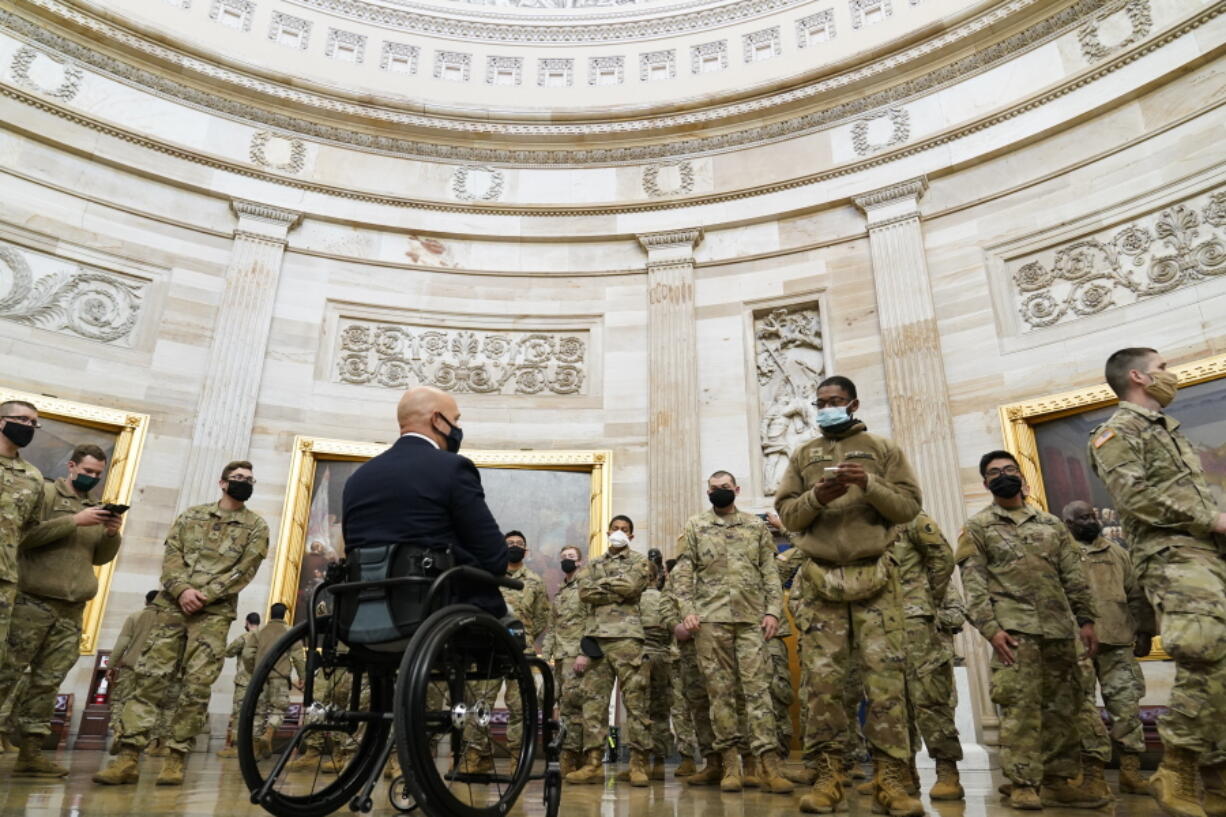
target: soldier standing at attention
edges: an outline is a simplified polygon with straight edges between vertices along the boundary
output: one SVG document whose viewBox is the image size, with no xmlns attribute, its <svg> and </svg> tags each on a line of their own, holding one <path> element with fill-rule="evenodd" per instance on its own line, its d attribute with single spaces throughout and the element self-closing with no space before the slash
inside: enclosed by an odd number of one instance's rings
<svg viewBox="0 0 1226 817">
<path fill-rule="evenodd" d="M 844 698 L 846 678 L 854 662 L 861 670 L 870 716 L 864 728 L 877 766 L 874 806 L 896 817 L 922 816 L 924 806 L 907 792 L 911 754 L 906 713 L 906 668 L 902 606 L 890 550 L 899 526 L 910 522 L 920 511 L 921 493 L 914 474 L 901 449 L 891 441 L 868 433 L 863 422 L 853 416 L 860 406 L 854 382 L 836 375 L 819 383 L 816 402 L 821 435 L 795 450 L 776 493 L 776 508 L 786 529 L 795 533 L 794 543 L 808 556 L 802 568 L 804 596 L 794 601 L 805 608 L 801 652 L 808 693 L 806 742 L 817 754 L 818 775 L 811 790 L 801 799 L 801 811 L 823 813 L 844 809 L 843 758 L 849 727 Z"/>
<path fill-rule="evenodd" d="M 258 612 L 251 612 L 246 616 L 243 633 L 226 646 L 224 658 L 238 658 L 234 682 L 235 687 L 232 699 L 232 706 L 226 743 L 217 753 L 219 757 L 228 758 L 238 755 L 233 742 L 240 712 L 250 678 L 255 668 L 257 649 L 257 632 L 260 626 L 260 616 Z"/>
<path fill-rule="evenodd" d="M 582 551 L 577 546 L 567 546 L 559 553 L 564 579 L 552 601 L 543 650 L 544 659 L 552 662 L 558 683 L 558 697 L 560 718 L 566 729 L 560 760 L 561 774 L 565 776 L 579 768 L 583 744 L 582 701 L 579 680 L 574 671 L 574 663 L 581 653 L 579 644 L 584 634 L 587 606 L 580 600 L 576 579 L 583 561 Z"/>
<path fill-rule="evenodd" d="M 1176 672 L 1169 709 L 1158 724 L 1165 753 L 1157 773 L 1150 780 L 1151 791 L 1163 810 L 1178 817 L 1226 816 L 1226 635 L 1226 513 L 1217 504 L 1206 482 L 1199 456 L 1179 429 L 1180 423 L 1163 411 L 1175 399 L 1178 383 L 1162 355 L 1150 348 L 1126 348 L 1113 353 L 1106 363 L 1106 380 L 1121 402 L 1113 416 L 1091 433 L 1088 450 L 1092 468 L 1109 489 L 1121 519 L 1140 583 L 1159 616 L 1163 648 L 1175 660 Z M 1204 784 L 1204 803 L 1196 796 L 1198 764 Z"/>
<path fill-rule="evenodd" d="M 103 509 L 89 494 L 100 482 L 106 466 L 106 455 L 99 446 L 87 444 L 76 446 L 69 459 L 66 477 L 43 484 L 40 519 L 21 539 L 18 557 L 19 589 L 13 609 L 13 620 L 8 636 L 8 659 L 0 669 L 0 701 L 7 697 L 23 671 L 30 669 L 29 683 L 14 701 L 12 710 L 20 744 L 14 773 L 43 777 L 65 777 L 69 771 L 41 755 L 43 739 L 52 732 L 50 723 L 59 686 L 79 658 L 83 614 L 86 603 L 98 593 L 98 583 L 93 569 L 114 559 L 120 547 L 120 517 Z"/>
<path fill-rule="evenodd" d="M 226 637 L 236 614 L 237 594 L 251 581 L 268 550 L 268 525 L 245 505 L 255 484 L 251 463 L 237 460 L 224 466 L 219 483 L 222 495 L 218 502 L 188 508 L 175 520 L 167 536 L 161 576 L 163 590 L 156 601 L 158 622 L 137 665 L 133 693 L 120 714 L 121 742 L 118 757 L 93 777 L 94 782 L 106 785 L 136 783 L 139 776 L 139 756 L 151 739 L 165 688 L 174 679 L 182 679 L 182 695 L 168 741 L 168 751 L 157 780 L 158 785 L 182 785 L 185 755 L 205 722 L 211 688 L 223 668 Z"/>
<path fill-rule="evenodd" d="M 659 569 L 655 563 L 648 561 L 651 572 L 649 584 L 640 597 L 640 619 L 645 633 L 644 656 L 648 666 L 648 714 L 650 721 L 652 763 L 649 777 L 654 780 L 665 780 L 664 762 L 670 753 L 670 737 L 669 718 L 672 700 L 669 650 L 672 643 L 672 633 L 668 623 L 668 608 L 661 591 L 657 589 Z"/>
<path fill-rule="evenodd" d="M 110 692 L 111 712 L 117 716 L 126 701 L 130 697 L 133 680 L 133 667 L 145 647 L 156 620 L 156 608 L 152 605 L 160 591 L 152 590 L 145 595 L 145 606 L 126 618 L 110 654 L 107 675 Z M 120 733 L 117 718 L 113 721 L 111 753 L 118 753 Z"/>
<path fill-rule="evenodd" d="M 5 666 L 9 631 L 14 604 L 18 591 L 18 545 L 27 529 L 40 521 L 43 501 L 43 478 L 38 469 L 20 456 L 20 450 L 30 443 L 39 424 L 37 410 L 31 403 L 16 400 L 0 403 L 0 667 Z"/>
<path fill-rule="evenodd" d="M 676 590 L 678 575 L 676 569 L 677 562 L 673 559 L 673 568 L 669 571 L 663 595 L 666 624 L 670 627 L 678 653 L 677 670 L 681 687 L 681 706 L 684 710 L 682 717 L 688 717 L 694 737 L 694 752 L 706 760 L 704 769 L 698 770 L 691 759 L 687 767 L 685 756 L 674 774 L 675 778 L 685 778 L 687 785 L 699 786 L 719 784 L 724 776 L 721 756 L 713 749 L 715 738 L 710 719 L 710 700 L 707 693 L 705 680 L 700 669 L 694 635 L 684 625 Z M 677 538 L 676 553 L 682 549 L 684 538 L 683 533 Z M 674 724 L 678 716 L 674 711 Z"/>
<path fill-rule="evenodd" d="M 650 785 L 647 752 L 650 748 L 650 727 L 647 711 L 648 667 L 644 659 L 644 633 L 638 611 L 639 598 L 649 582 L 650 570 L 647 557 L 629 547 L 634 525 L 626 516 L 614 517 L 610 525 L 607 552 L 591 562 L 578 576 L 580 598 L 588 607 L 584 641 L 590 638 L 600 656 L 580 655 L 575 662 L 575 672 L 582 676 L 585 765 L 565 778 L 569 783 L 601 783 L 604 778 L 602 758 L 607 732 L 609 706 L 615 678 L 620 687 L 627 716 L 626 742 L 630 748 L 630 784 L 637 787 Z"/>
<path fill-rule="evenodd" d="M 796 550 L 776 513 L 772 511 L 765 514 L 765 521 L 775 540 L 776 554 L 775 563 L 785 603 L 781 605 L 781 616 L 775 637 L 767 642 L 767 670 L 781 759 L 786 759 L 790 753 L 792 740 L 792 725 L 790 711 L 794 697 L 792 685 L 787 639 L 793 635 L 788 616 L 783 608 L 787 600 L 787 595 L 800 564 L 793 554 Z"/>
<path fill-rule="evenodd" d="M 297 675 L 299 689 L 306 677 L 306 658 L 304 650 L 299 649 L 282 655 L 262 689 L 258 714 L 259 722 L 253 725 L 253 734 L 259 735 L 255 740 L 255 755 L 260 758 L 268 758 L 272 752 L 272 746 L 276 731 L 283 722 L 286 709 L 289 704 L 289 690 L 292 682 L 291 671 Z M 286 605 L 278 602 L 270 606 L 269 621 L 255 633 L 256 652 L 253 667 L 265 659 L 274 649 L 277 643 L 290 629 L 285 619 L 288 609 Z"/>
<path fill-rule="evenodd" d="M 996 450 L 981 457 L 980 472 L 994 502 L 967 520 L 957 550 L 971 623 L 992 645 L 990 699 L 1002 708 L 1000 731 L 1003 771 L 1011 782 L 1010 806 L 1020 809 L 1038 809 L 1045 805 L 1095 809 L 1109 800 L 1068 782 L 1080 775 L 1078 713 L 1083 698 L 1077 662 L 1076 635 L 1092 657 L 1097 647 L 1094 604 L 1081 569 L 1080 553 L 1060 520 L 1025 502 L 1022 473 L 1013 454 Z"/>
</svg>

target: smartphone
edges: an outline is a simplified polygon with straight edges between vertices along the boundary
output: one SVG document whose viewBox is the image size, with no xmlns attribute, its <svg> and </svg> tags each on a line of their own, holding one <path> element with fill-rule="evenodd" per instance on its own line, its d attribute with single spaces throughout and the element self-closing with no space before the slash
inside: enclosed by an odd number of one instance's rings
<svg viewBox="0 0 1226 817">
<path fill-rule="evenodd" d="M 827 467 L 823 469 L 827 473 L 838 473 L 840 470 L 840 468 L 836 466 L 834 467 Z"/>
<path fill-rule="evenodd" d="M 104 510 L 114 515 L 122 515 L 131 507 L 128 505 L 107 503 L 102 506 Z"/>
<path fill-rule="evenodd" d="M 758 513 L 757 516 L 764 521 L 767 521 L 768 517 L 768 513 Z"/>
</svg>

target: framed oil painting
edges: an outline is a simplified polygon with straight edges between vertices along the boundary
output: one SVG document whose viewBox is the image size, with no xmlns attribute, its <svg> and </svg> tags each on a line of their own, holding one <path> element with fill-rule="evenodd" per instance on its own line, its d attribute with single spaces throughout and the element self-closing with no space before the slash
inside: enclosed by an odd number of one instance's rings
<svg viewBox="0 0 1226 817">
<path fill-rule="evenodd" d="M 47 480 L 67 476 L 67 464 L 72 451 L 79 444 L 91 443 L 100 446 L 107 455 L 108 463 L 103 483 L 92 492 L 101 501 L 129 505 L 134 492 L 138 466 L 149 423 L 148 415 L 59 399 L 0 387 L 0 401 L 24 400 L 38 407 L 41 426 L 30 445 L 23 449 L 22 456 L 38 468 Z M 94 652 L 117 559 L 94 569 L 100 583 L 97 596 L 86 605 L 83 616 L 83 629 L 80 648 L 82 655 Z"/>
<path fill-rule="evenodd" d="M 589 557 L 600 553 L 611 514 L 611 451 L 467 451 L 463 453 L 478 466 L 489 507 L 504 533 L 511 530 L 523 531 L 528 543 L 527 565 L 543 578 L 552 596 L 561 580 L 559 552 L 566 545 L 580 545 Z M 299 437 L 295 441 L 274 566 L 269 605 L 280 601 L 291 609 L 291 620 L 322 580 L 329 563 L 344 557 L 341 498 L 346 479 L 365 461 L 387 449 L 385 445 Z"/>
</svg>

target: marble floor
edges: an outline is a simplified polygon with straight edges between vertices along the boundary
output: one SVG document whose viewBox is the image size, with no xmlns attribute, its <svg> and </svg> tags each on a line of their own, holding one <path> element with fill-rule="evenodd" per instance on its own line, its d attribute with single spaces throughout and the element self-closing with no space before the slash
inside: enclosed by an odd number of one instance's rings
<svg viewBox="0 0 1226 817">
<path fill-rule="evenodd" d="M 72 768 L 68 779 L 55 782 L 10 776 L 13 754 L 0 756 L 0 817 L 62 817 L 174 815 L 185 817 L 254 817 L 265 813 L 250 804 L 235 761 L 195 753 L 189 761 L 187 783 L 181 788 L 156 787 L 153 782 L 159 767 L 157 759 L 144 760 L 142 781 L 138 785 L 110 788 L 93 785 L 89 776 L 109 759 L 100 751 L 61 753 L 56 759 Z M 800 814 L 797 795 L 785 796 L 750 791 L 740 794 L 722 794 L 714 789 L 688 787 L 672 779 L 670 767 L 668 780 L 640 790 L 614 782 L 610 774 L 604 786 L 565 786 L 559 815 L 591 815 L 595 817 L 769 817 Z M 968 797 L 965 803 L 924 803 L 931 817 L 1013 817 L 1017 814 L 1001 804 L 995 788 L 1001 781 L 999 773 L 969 772 L 962 775 Z M 1149 797 L 1127 796 L 1094 813 L 1134 817 L 1160 817 L 1161 813 Z M 544 815 L 540 782 L 531 782 L 510 815 Z M 387 800 L 387 784 L 381 784 L 375 799 L 374 815 L 396 815 Z M 870 815 L 867 798 L 853 796 L 850 814 Z M 1085 816 L 1085 811 L 1046 809 L 1048 817 Z M 932 784 L 932 771 L 921 770 L 925 790 Z M 1114 772 L 1107 773 L 1114 786 Z"/>
</svg>

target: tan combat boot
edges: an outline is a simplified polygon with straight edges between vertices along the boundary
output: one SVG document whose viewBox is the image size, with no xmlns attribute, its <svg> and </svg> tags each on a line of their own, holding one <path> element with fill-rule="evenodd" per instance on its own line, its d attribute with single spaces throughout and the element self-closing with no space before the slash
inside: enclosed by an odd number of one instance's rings
<svg viewBox="0 0 1226 817">
<path fill-rule="evenodd" d="M 295 758 L 288 762 L 285 768 L 287 772 L 297 772 L 306 771 L 313 772 L 318 769 L 322 772 L 323 768 L 331 765 L 329 762 L 325 761 L 322 755 L 314 748 L 308 747 Z"/>
<path fill-rule="evenodd" d="M 1082 779 L 1079 788 L 1083 791 L 1110 801 L 1113 795 L 1104 777 L 1105 764 L 1101 760 L 1087 756 L 1082 757 Z"/>
<path fill-rule="evenodd" d="M 576 750 L 566 749 L 562 749 L 560 756 L 559 765 L 561 774 L 563 778 L 580 767 L 580 754 Z"/>
<path fill-rule="evenodd" d="M 660 756 L 655 756 L 652 761 L 649 775 L 651 780 L 666 780 L 665 767 L 665 759 Z"/>
<path fill-rule="evenodd" d="M 810 791 L 800 799 L 800 808 L 802 812 L 824 814 L 849 810 L 843 789 L 842 762 L 835 755 L 822 754 L 817 757 L 816 777 Z"/>
<path fill-rule="evenodd" d="M 630 770 L 628 765 L 627 768 L 620 770 L 615 774 L 614 778 L 616 782 L 630 782 Z"/>
<path fill-rule="evenodd" d="M 703 769 L 686 778 L 686 784 L 693 786 L 700 786 L 717 784 L 723 779 L 723 764 L 721 755 L 714 753 L 706 755 L 705 764 Z"/>
<path fill-rule="evenodd" d="M 1197 754 L 1191 751 L 1175 747 L 1165 747 L 1163 758 L 1156 773 L 1149 780 L 1151 792 L 1158 804 L 1165 812 L 1173 817 L 1206 817 L 1206 813 L 1197 795 Z"/>
<path fill-rule="evenodd" d="M 674 778 L 678 779 L 685 778 L 697 773 L 697 768 L 692 757 L 686 756 L 674 771 Z"/>
<path fill-rule="evenodd" d="M 21 741 L 17 758 L 12 770 L 14 774 L 26 776 L 59 778 L 69 775 L 69 770 L 51 761 L 44 756 L 41 749 L 42 737 L 38 735 L 28 735 Z"/>
<path fill-rule="evenodd" d="M 1150 793 L 1149 784 L 1141 773 L 1140 760 L 1140 754 L 1121 754 L 1119 772 L 1119 790 L 1121 794 L 1132 794 L 1145 795 Z"/>
<path fill-rule="evenodd" d="M 759 788 L 761 785 L 761 772 L 758 764 L 758 760 L 754 755 L 746 753 L 741 756 L 742 770 L 742 784 L 743 788 Z"/>
<path fill-rule="evenodd" d="M 271 756 L 273 749 L 273 741 L 276 732 L 276 728 L 272 726 L 268 726 L 260 736 L 255 741 L 254 749 L 256 757 L 260 759 L 266 759 Z"/>
<path fill-rule="evenodd" d="M 743 774 L 739 750 L 735 747 L 727 749 L 722 753 L 723 769 L 723 776 L 720 781 L 720 789 L 724 792 L 740 792 L 743 788 Z"/>
<path fill-rule="evenodd" d="M 388 761 L 383 770 L 383 778 L 387 780 L 391 780 L 401 775 L 401 768 L 400 766 L 398 752 L 393 749 Z"/>
<path fill-rule="evenodd" d="M 794 786 L 782 773 L 782 765 L 778 754 L 769 750 L 760 757 L 758 765 L 761 773 L 760 780 L 762 788 L 772 793 L 787 794 L 793 792 Z"/>
<path fill-rule="evenodd" d="M 643 751 L 631 749 L 630 755 L 629 772 L 630 772 L 629 779 L 630 784 L 635 787 L 647 787 L 650 783 L 650 771 L 647 753 Z"/>
<path fill-rule="evenodd" d="M 228 731 L 225 745 L 216 753 L 219 758 L 233 758 L 237 756 L 237 750 L 234 742 L 235 736 L 233 730 Z"/>
<path fill-rule="evenodd" d="M 140 754 L 138 750 L 126 745 L 122 745 L 115 759 L 110 762 L 107 766 L 92 777 L 93 782 L 104 785 L 114 785 L 133 784 L 139 781 L 139 764 Z"/>
<path fill-rule="evenodd" d="M 1201 775 L 1204 786 L 1204 794 L 1203 807 L 1207 817 L 1226 817 L 1226 764 L 1217 764 L 1213 766 L 1201 767 Z"/>
<path fill-rule="evenodd" d="M 1008 796 L 1009 800 L 1009 804 L 1012 808 L 1020 810 L 1041 810 L 1043 805 L 1038 793 L 1033 786 L 1011 786 Z"/>
<path fill-rule="evenodd" d="M 604 782 L 603 753 L 600 748 L 590 750 L 586 753 L 584 765 L 580 768 L 566 776 L 566 782 L 574 784 L 596 784 Z"/>
<path fill-rule="evenodd" d="M 800 770 L 788 769 L 784 770 L 784 776 L 791 782 L 795 784 L 809 786 L 813 785 L 819 775 L 816 767 L 811 765 L 805 765 Z"/>
<path fill-rule="evenodd" d="M 872 809 L 874 813 L 891 815 L 891 817 L 922 817 L 924 813 L 922 804 L 916 797 L 909 793 L 908 784 L 914 784 L 908 762 L 882 754 L 877 761 L 876 788 L 872 801 Z"/>
<path fill-rule="evenodd" d="M 1043 806 L 1091 809 L 1101 807 L 1111 801 L 1109 793 L 1105 796 L 1092 790 L 1083 776 L 1081 783 L 1075 786 L 1072 780 L 1053 776 L 1045 777 L 1040 788 L 1040 799 Z"/>
<path fill-rule="evenodd" d="M 493 774 L 494 768 L 491 755 L 487 752 L 482 752 L 471 746 L 465 752 L 462 758 L 459 770 L 461 774 Z"/>
<path fill-rule="evenodd" d="M 184 780 L 184 773 L 185 753 L 170 749 L 164 759 L 158 776 L 155 782 L 159 786 L 181 786 Z"/>
<path fill-rule="evenodd" d="M 169 750 L 164 741 L 160 739 L 156 739 L 151 742 L 146 752 L 147 755 L 151 757 L 166 757 L 169 751 Z"/>
<path fill-rule="evenodd" d="M 936 760 L 936 781 L 929 791 L 930 798 L 935 801 L 963 800 L 965 796 L 964 788 L 962 787 L 956 762 L 951 760 Z"/>
</svg>

